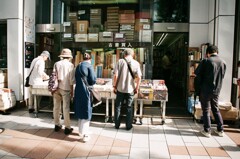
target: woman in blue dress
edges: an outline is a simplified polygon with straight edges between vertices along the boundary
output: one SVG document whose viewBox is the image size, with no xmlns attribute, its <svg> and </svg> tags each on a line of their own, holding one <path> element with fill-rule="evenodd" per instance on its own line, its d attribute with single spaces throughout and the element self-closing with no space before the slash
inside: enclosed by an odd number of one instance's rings
<svg viewBox="0 0 240 159">
<path fill-rule="evenodd" d="M 83 59 L 84 61 L 79 64 L 76 68 L 75 74 L 76 82 L 75 92 L 74 99 L 75 114 L 78 120 L 79 132 L 80 138 L 82 138 L 83 142 L 86 142 L 90 140 L 89 131 L 90 122 L 92 115 L 92 103 L 90 99 L 90 94 L 84 82 L 83 78 L 85 78 L 89 86 L 93 86 L 96 82 L 96 76 L 94 72 L 93 66 L 91 64 L 91 56 L 88 52 L 83 54 Z"/>
</svg>

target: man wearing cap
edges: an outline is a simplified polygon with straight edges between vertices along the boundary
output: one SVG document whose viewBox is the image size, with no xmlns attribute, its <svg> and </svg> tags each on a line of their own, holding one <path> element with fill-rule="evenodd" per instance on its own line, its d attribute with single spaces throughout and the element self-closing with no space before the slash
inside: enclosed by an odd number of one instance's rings
<svg viewBox="0 0 240 159">
<path fill-rule="evenodd" d="M 70 49 L 64 48 L 59 56 L 61 60 L 57 62 L 54 64 L 54 68 L 57 73 L 58 83 L 58 88 L 53 94 L 54 106 L 53 111 L 55 128 L 54 129 L 57 133 L 62 127 L 60 123 L 60 119 L 61 103 L 62 103 L 63 114 L 64 118 L 64 122 L 65 128 L 64 132 L 66 135 L 70 134 L 73 130 L 70 125 L 70 102 L 73 90 L 73 85 L 75 82 L 74 71 L 74 65 L 70 62 L 73 57 L 72 58 L 72 53 Z"/>
<path fill-rule="evenodd" d="M 43 82 L 43 80 L 45 80 L 49 79 L 49 76 L 44 72 L 45 68 L 45 61 L 50 60 L 50 53 L 47 51 L 43 51 L 40 56 L 39 56 L 34 59 L 33 60 L 30 67 L 31 74 L 29 80 L 30 87 L 29 88 L 29 113 L 30 113 L 34 112 L 33 103 L 32 86 L 35 85 L 39 84 Z"/>
</svg>

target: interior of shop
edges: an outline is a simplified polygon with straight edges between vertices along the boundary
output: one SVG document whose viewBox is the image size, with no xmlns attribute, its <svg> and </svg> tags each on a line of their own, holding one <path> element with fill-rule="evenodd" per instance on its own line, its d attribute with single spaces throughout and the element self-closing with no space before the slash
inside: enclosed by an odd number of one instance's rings
<svg viewBox="0 0 240 159">
<path fill-rule="evenodd" d="M 182 33 L 160 32 L 155 32 L 154 35 L 153 61 L 153 79 L 164 79 L 166 84 L 168 88 L 168 96 L 167 111 L 166 111 L 168 115 L 181 116 L 188 116 L 189 114 L 186 109 L 187 89 L 188 89 L 186 83 L 187 83 L 188 61 L 188 53 L 187 49 L 188 41 L 188 33 Z"/>
</svg>

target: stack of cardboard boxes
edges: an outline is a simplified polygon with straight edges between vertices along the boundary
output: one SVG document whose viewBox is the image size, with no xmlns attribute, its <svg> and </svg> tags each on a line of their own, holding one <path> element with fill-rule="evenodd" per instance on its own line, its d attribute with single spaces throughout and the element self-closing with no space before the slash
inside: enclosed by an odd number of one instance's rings
<svg viewBox="0 0 240 159">
<path fill-rule="evenodd" d="M 152 33 L 150 20 L 150 16 L 149 12 L 139 12 L 135 14 L 135 32 L 136 32 L 135 36 L 137 41 L 142 42 L 151 42 L 152 40 Z"/>
<path fill-rule="evenodd" d="M 7 84 L 8 86 L 7 81 L 7 72 L 4 72 L 0 70 L 0 88 L 7 88 Z"/>
<path fill-rule="evenodd" d="M 16 105 L 16 98 L 14 93 L 11 89 L 3 88 L 1 89 L 0 90 L 0 110 L 3 111 L 7 110 L 7 109 L 11 108 Z"/>
<path fill-rule="evenodd" d="M 118 32 L 123 33 L 124 33 L 126 41 L 134 41 L 134 31 L 135 19 L 135 15 L 134 10 L 120 10 L 119 13 L 119 17 L 120 31 Z"/>
</svg>

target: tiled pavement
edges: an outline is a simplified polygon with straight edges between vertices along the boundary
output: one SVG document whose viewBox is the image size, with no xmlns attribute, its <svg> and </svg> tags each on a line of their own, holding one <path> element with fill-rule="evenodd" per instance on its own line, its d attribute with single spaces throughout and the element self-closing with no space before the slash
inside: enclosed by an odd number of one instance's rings
<svg viewBox="0 0 240 159">
<path fill-rule="evenodd" d="M 119 130 L 114 129 L 113 123 L 103 123 L 104 119 L 91 121 L 91 140 L 86 143 L 80 142 L 78 134 L 77 122 L 72 116 L 72 124 L 75 131 L 70 135 L 66 136 L 63 131 L 57 132 L 53 132 L 53 121 L 51 113 L 39 113 L 39 118 L 35 118 L 25 110 L 21 109 L 16 109 L 11 112 L 11 115 L 0 115 L 0 127 L 6 130 L 0 134 L 0 159 L 28 158 L 39 159 L 43 158 L 46 159 L 54 158 L 58 159 L 63 158 L 94 159 L 162 159 L 236 159 L 240 159 L 240 128 L 232 128 L 227 125 L 225 130 L 226 136 L 220 138 L 214 133 L 211 138 L 203 137 L 198 131 L 202 128 L 201 124 L 195 122 L 191 119 L 166 119 L 165 125 L 159 125 L 160 119 L 154 117 L 153 121 L 148 118 L 143 118 L 143 125 L 134 125 L 133 129 L 129 131 L 125 131 L 125 124 L 122 124 Z"/>
</svg>

